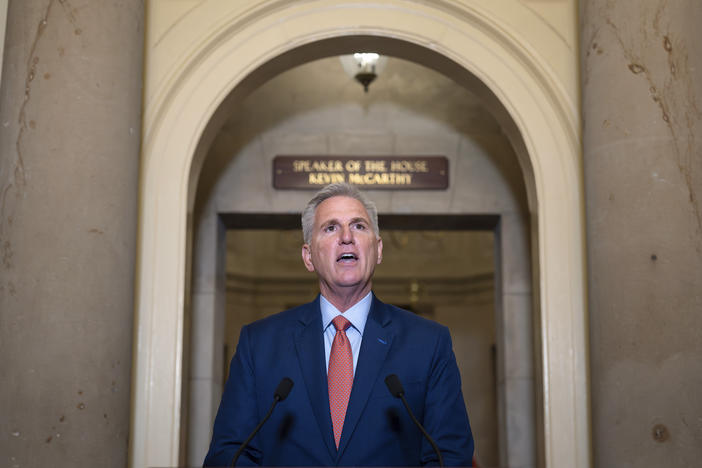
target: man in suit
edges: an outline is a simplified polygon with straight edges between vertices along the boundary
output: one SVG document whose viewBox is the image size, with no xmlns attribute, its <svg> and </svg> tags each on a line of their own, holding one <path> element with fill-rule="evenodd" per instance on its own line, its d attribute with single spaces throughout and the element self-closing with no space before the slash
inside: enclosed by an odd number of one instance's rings
<svg viewBox="0 0 702 468">
<path fill-rule="evenodd" d="M 226 466 L 231 464 L 233 455 L 270 407 L 276 388 L 283 377 L 291 378 L 295 386 L 239 458 L 237 465 L 288 466 L 413 466 L 438 464 L 438 457 L 412 421 L 399 399 L 390 394 L 384 382 L 387 375 L 396 374 L 404 387 L 405 395 L 415 415 L 436 442 L 447 466 L 470 466 L 474 444 L 462 395 L 460 377 L 447 328 L 378 300 L 371 291 L 373 270 L 382 260 L 382 241 L 379 234 L 376 206 L 350 184 L 334 184 L 324 188 L 309 202 L 302 215 L 303 234 L 302 259 L 307 269 L 318 275 L 320 294 L 313 302 L 263 319 L 243 327 L 214 426 L 212 440 L 204 466 Z"/>
</svg>

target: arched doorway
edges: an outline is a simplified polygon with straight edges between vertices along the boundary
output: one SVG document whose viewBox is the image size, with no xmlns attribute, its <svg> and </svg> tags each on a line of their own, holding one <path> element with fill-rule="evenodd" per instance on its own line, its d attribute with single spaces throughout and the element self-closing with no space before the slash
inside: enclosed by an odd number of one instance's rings
<svg viewBox="0 0 702 468">
<path fill-rule="evenodd" d="M 223 118 L 216 111 L 223 100 L 242 92 L 267 75 L 272 76 L 290 64 L 343 52 L 370 39 L 379 51 L 400 57 L 404 54 L 455 79 L 473 82 L 472 89 L 480 91 L 511 140 L 523 168 L 530 205 L 535 270 L 541 375 L 544 459 L 547 466 L 589 466 L 589 436 L 583 274 L 582 203 L 577 132 L 567 98 L 550 85 L 549 73 L 527 55 L 521 46 L 477 11 L 437 2 L 432 6 L 408 4 L 399 9 L 393 2 L 377 2 L 376 14 L 368 18 L 361 9 L 338 5 L 334 8 L 312 4 L 256 10 L 233 21 L 220 20 L 220 28 L 185 61 L 189 64 L 146 109 L 142 184 L 133 415 L 130 449 L 133 466 L 176 464 L 179 454 L 184 314 L 189 299 L 188 282 L 191 221 L 189 217 L 202 158 Z M 284 23 L 284 34 L 276 27 Z"/>
<path fill-rule="evenodd" d="M 528 209 L 522 173 L 510 144 L 500 126 L 469 89 L 432 69 L 392 56 L 368 94 L 344 72 L 338 57 L 329 57 L 298 65 L 271 78 L 240 101 L 226 100 L 222 110 L 230 115 L 212 144 L 201 171 L 193 217 L 193 308 L 186 312 L 190 362 L 187 373 L 187 465 L 201 464 L 209 444 L 214 415 L 241 325 L 312 299 L 318 289 L 314 278 L 302 266 L 299 255 L 299 213 L 311 191 L 273 189 L 271 165 L 277 153 L 337 155 L 350 150 L 359 157 L 381 154 L 392 156 L 440 154 L 447 158 L 449 182 L 444 190 L 365 190 L 378 204 L 385 247 L 384 261 L 376 270 L 373 289 L 380 299 L 423 313 L 450 327 L 463 380 L 463 388 L 476 442 L 477 460 L 484 466 L 534 466 L 536 462 L 533 331 Z M 224 253 L 223 231 L 226 227 L 227 248 Z M 242 233 L 255 228 L 252 239 Z M 287 235 L 274 229 L 294 230 Z"/>
</svg>

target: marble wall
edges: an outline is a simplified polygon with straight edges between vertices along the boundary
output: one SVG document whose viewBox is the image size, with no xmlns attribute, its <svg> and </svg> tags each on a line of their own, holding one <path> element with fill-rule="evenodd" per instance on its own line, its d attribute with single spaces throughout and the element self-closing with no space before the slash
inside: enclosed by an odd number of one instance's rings
<svg viewBox="0 0 702 468">
<path fill-rule="evenodd" d="M 0 465 L 8 467 L 47 466 L 89 466 L 122 467 L 126 465 L 130 414 L 130 392 L 133 322 L 143 42 L 143 1 L 106 2 L 22 0 L 9 3 L 0 95 L 0 320 L 0 381 Z"/>
<path fill-rule="evenodd" d="M 702 3 L 696 0 L 631 2 L 589 0 L 582 3 L 582 70 L 584 133 L 584 163 L 586 188 L 590 315 L 593 440 L 594 463 L 599 467 L 698 466 L 702 455 L 702 299 L 702 59 Z"/>
</svg>

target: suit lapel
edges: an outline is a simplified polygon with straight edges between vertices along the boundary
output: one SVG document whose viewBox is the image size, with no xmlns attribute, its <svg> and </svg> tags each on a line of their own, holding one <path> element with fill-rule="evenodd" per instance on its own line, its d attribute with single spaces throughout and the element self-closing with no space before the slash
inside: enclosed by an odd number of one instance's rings
<svg viewBox="0 0 702 468">
<path fill-rule="evenodd" d="M 365 407 L 372 389 L 378 377 L 392 343 L 393 336 L 391 328 L 386 326 L 390 323 L 386 305 L 373 296 L 373 300 L 364 331 L 355 375 L 340 442 L 337 460 L 341 457 Z"/>
<path fill-rule="evenodd" d="M 325 355 L 321 321 L 321 314 L 318 295 L 316 300 L 311 303 L 300 319 L 301 327 L 296 334 L 295 339 L 296 349 L 300 366 L 312 408 L 319 427 L 332 460 L 336 458 L 337 452 L 334 440 L 330 413 L 327 380 L 325 365 Z"/>
</svg>

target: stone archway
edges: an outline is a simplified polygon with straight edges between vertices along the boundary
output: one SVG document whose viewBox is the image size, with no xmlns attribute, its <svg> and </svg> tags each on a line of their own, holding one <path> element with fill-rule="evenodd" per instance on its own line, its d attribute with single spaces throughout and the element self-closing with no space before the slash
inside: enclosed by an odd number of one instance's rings
<svg viewBox="0 0 702 468">
<path fill-rule="evenodd" d="M 129 456 L 133 466 L 178 464 L 179 454 L 184 314 L 187 298 L 192 201 L 202 157 L 219 122 L 216 109 L 234 88 L 243 93 L 258 73 L 275 73 L 275 57 L 293 58 L 296 50 L 319 56 L 331 53 L 327 46 L 360 35 L 395 39 L 414 46 L 415 53 L 427 52 L 423 63 L 436 67 L 450 66 L 444 74 L 462 73 L 474 80 L 501 111 L 496 115 L 509 135 L 522 163 L 532 216 L 534 264 L 538 283 L 535 288 L 540 354 L 544 459 L 546 466 L 586 467 L 590 464 L 584 273 L 583 204 L 577 114 L 567 96 L 554 83 L 550 72 L 487 13 L 438 1 L 431 6 L 391 1 L 378 1 L 369 17 L 362 9 L 342 2 L 310 3 L 291 6 L 279 1 L 244 13 L 233 11 L 229 17 L 213 9 L 208 13 L 217 19 L 217 27 L 199 42 L 153 99 L 148 101 L 145 118 L 140 211 L 138 283 L 132 425 Z"/>
<path fill-rule="evenodd" d="M 482 351 L 475 346 L 483 339 L 471 332 L 472 338 L 454 336 L 455 350 L 472 346 L 471 356 L 459 360 L 479 461 L 490 466 L 536 466 L 536 434 L 543 431 L 535 422 L 533 327 L 528 213 L 522 171 L 502 130 L 472 91 L 476 80 L 447 59 L 434 56 L 416 45 L 387 38 L 356 36 L 320 41 L 295 49 L 262 66 L 271 69 L 282 60 L 295 66 L 267 79 L 241 100 L 227 99 L 217 110 L 231 116 L 212 143 L 198 179 L 198 194 L 193 213 L 192 307 L 186 310 L 186 355 L 183 424 L 188 428 L 180 444 L 187 445 L 186 462 L 194 467 L 205 458 L 228 364 L 238 336 L 228 324 L 241 322 L 235 308 L 248 318 L 243 323 L 259 318 L 260 309 L 243 310 L 233 305 L 240 300 L 259 303 L 259 299 L 232 297 L 229 272 L 241 271 L 231 264 L 224 245 L 223 227 L 252 211 L 268 215 L 298 212 L 306 202 L 308 191 L 275 190 L 269 180 L 274 154 L 304 154 L 309 151 L 331 154 L 348 145 L 360 154 L 382 152 L 387 155 L 416 154 L 416 151 L 447 156 L 451 175 L 448 188 L 441 191 L 423 192 L 395 191 L 369 191 L 382 215 L 422 213 L 418 218 L 428 220 L 426 213 L 469 216 L 488 213 L 497 220 L 487 229 L 500 232 L 492 249 L 499 251 L 491 322 L 495 330 L 495 355 L 482 355 L 481 362 L 494 361 L 494 395 L 477 393 L 476 384 L 488 381 L 467 367 Z M 337 55 L 297 65 L 321 53 L 346 50 L 347 45 L 362 50 L 380 50 L 389 57 L 389 65 L 369 94 L 358 94 L 357 86 L 343 73 Z M 468 330 L 469 307 L 463 310 L 461 317 L 444 315 L 444 306 L 439 306 L 434 319 Z M 431 63 L 443 73 L 396 56 L 402 55 Z M 397 259 L 389 248 L 379 276 Z M 485 398 L 495 398 L 496 414 L 486 415 Z M 286 261 L 297 258 L 297 245 L 287 252 Z M 387 301 L 381 283 L 374 282 L 376 293 Z M 383 220 L 380 234 L 392 234 Z M 395 297 L 391 302 L 405 304 L 408 298 Z M 461 267 L 443 269 L 443 275 Z M 276 283 L 283 284 L 287 280 L 276 277 Z M 277 311 L 283 310 L 287 303 L 280 303 Z M 239 95 L 238 86 L 231 95 Z"/>
</svg>

